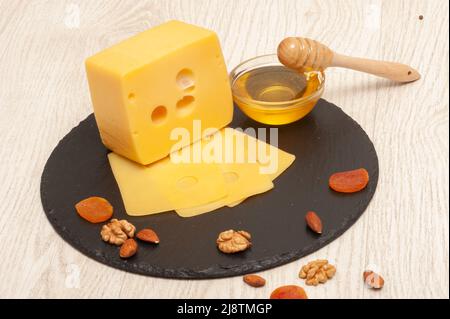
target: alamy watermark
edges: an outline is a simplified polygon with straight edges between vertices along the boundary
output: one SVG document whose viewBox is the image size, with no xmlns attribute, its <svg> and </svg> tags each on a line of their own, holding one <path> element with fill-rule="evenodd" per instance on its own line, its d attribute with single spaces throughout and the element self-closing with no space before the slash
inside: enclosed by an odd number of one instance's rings
<svg viewBox="0 0 450 319">
<path fill-rule="evenodd" d="M 178 127 L 171 130 L 170 139 L 177 141 L 172 147 L 171 151 L 170 160 L 174 163 L 222 163 L 226 164 L 237 163 L 255 163 L 259 164 L 259 170 L 261 174 L 271 174 L 276 172 L 278 168 L 278 128 L 247 128 L 244 130 L 240 128 L 225 128 L 218 132 L 217 128 L 207 128 L 202 131 L 201 120 L 193 120 L 192 137 L 189 129 L 182 127 Z M 191 140 L 192 141 L 198 141 L 191 145 Z M 188 148 L 182 146 L 190 145 Z"/>
</svg>

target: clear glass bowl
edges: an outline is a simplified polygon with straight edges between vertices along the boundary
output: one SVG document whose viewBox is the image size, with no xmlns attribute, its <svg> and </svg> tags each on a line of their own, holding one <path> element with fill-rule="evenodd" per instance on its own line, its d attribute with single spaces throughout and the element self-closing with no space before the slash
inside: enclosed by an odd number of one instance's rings
<svg viewBox="0 0 450 319">
<path fill-rule="evenodd" d="M 247 94 L 242 94 L 242 90 L 238 90 L 235 84 L 237 79 L 248 72 L 255 69 L 267 66 L 282 66 L 278 59 L 276 54 L 269 54 L 256 57 L 243 62 L 237 66 L 231 71 L 230 75 L 233 97 L 234 101 L 247 116 L 258 122 L 273 125 L 279 125 L 291 123 L 300 119 L 310 113 L 322 95 L 324 88 L 325 80 L 325 76 L 323 72 L 315 70 L 306 70 L 304 73 L 308 84 L 305 92 L 300 98 L 283 101 L 271 102 L 256 100 L 252 98 Z"/>
</svg>

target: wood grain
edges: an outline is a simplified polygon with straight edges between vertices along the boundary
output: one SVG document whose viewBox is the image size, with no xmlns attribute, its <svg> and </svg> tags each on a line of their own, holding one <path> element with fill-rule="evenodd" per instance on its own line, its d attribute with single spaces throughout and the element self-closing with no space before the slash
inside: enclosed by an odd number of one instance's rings
<svg viewBox="0 0 450 319">
<path fill-rule="evenodd" d="M 296 277 L 301 265 L 315 258 L 330 258 L 337 266 L 336 277 L 323 286 L 306 288 L 311 298 L 449 298 L 449 79 L 448 4 L 447 0 L 291 1 L 236 0 L 104 1 L 73 0 L 69 1 L 18 1 L 0 1 L 0 134 L 2 141 L 0 152 L 0 250 L 3 256 L 0 268 L 0 297 L 51 298 L 113 298 L 267 298 L 276 286 L 288 284 L 304 284 Z M 327 71 L 327 86 L 324 97 L 339 106 L 361 124 L 375 144 L 380 162 L 380 177 L 378 189 L 368 210 L 358 222 L 340 238 L 321 250 L 296 262 L 261 273 L 267 280 L 265 288 L 255 289 L 243 284 L 241 278 L 200 281 L 184 281 L 142 277 L 113 269 L 87 258 L 64 242 L 54 231 L 42 211 L 39 194 L 40 175 L 47 158 L 56 144 L 70 129 L 91 112 L 83 61 L 88 56 L 118 41 L 169 19 L 178 19 L 217 30 L 229 69 L 246 58 L 265 53 L 274 53 L 281 38 L 296 35 L 316 39 L 338 52 L 355 56 L 403 62 L 417 68 L 423 79 L 408 85 L 398 85 L 366 74 L 340 69 Z M 371 291 L 362 284 L 362 271 L 370 264 L 375 265 L 386 281 L 383 291 Z"/>
</svg>

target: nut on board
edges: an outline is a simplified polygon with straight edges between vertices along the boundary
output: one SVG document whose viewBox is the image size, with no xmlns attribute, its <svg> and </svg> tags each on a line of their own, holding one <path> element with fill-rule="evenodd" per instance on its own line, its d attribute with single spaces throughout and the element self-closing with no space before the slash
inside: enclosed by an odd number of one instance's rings
<svg viewBox="0 0 450 319">
<path fill-rule="evenodd" d="M 145 229 L 140 230 L 136 235 L 137 238 L 145 242 L 156 244 L 157 244 L 161 241 L 160 240 L 156 232 L 153 230 L 149 228 L 145 228 Z"/>
<path fill-rule="evenodd" d="M 101 237 L 103 241 L 119 246 L 123 244 L 128 238 L 134 237 L 135 230 L 136 230 L 135 226 L 130 223 L 126 220 L 122 220 L 112 219 L 109 223 L 103 226 L 101 230 Z"/>
<path fill-rule="evenodd" d="M 236 253 L 245 250 L 252 246 L 251 239 L 251 235 L 247 232 L 242 230 L 238 231 L 230 230 L 226 230 L 228 231 L 221 232 L 218 237 L 216 242 L 219 250 L 225 253 Z"/>
<path fill-rule="evenodd" d="M 322 228 L 323 230 L 322 222 L 319 216 L 313 211 L 308 211 L 306 215 L 305 214 L 305 219 L 308 226 L 312 231 L 318 234 L 322 234 Z"/>
<path fill-rule="evenodd" d="M 120 249 L 119 254 L 122 259 L 125 259 L 130 258 L 136 254 L 138 247 L 137 243 L 133 238 L 129 238 L 124 242 Z"/>
</svg>

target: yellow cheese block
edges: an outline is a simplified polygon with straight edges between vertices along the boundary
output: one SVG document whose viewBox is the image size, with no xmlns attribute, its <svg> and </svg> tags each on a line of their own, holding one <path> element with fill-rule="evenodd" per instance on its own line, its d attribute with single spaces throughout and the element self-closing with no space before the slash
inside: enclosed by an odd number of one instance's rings
<svg viewBox="0 0 450 319">
<path fill-rule="evenodd" d="M 114 152 L 144 165 L 154 162 L 167 156 L 175 144 L 179 149 L 202 137 L 193 133 L 193 119 L 201 120 L 202 126 L 217 129 L 224 127 L 231 121 L 233 113 L 232 96 L 228 76 L 219 41 L 215 33 L 209 30 L 177 21 L 171 21 L 138 34 L 91 57 L 86 60 L 86 69 L 95 116 L 103 143 Z M 169 139 L 173 128 L 184 128 L 189 131 L 191 139 L 180 142 Z"/>
<path fill-rule="evenodd" d="M 147 166 L 142 166 L 114 153 L 109 153 L 108 156 L 110 165 L 120 190 L 126 211 L 129 215 L 138 216 L 153 214 L 176 209 L 187 208 L 202 205 L 219 200 L 229 194 L 220 168 L 215 164 L 195 164 L 185 163 L 175 164 L 171 162 L 169 157 Z"/>
</svg>

